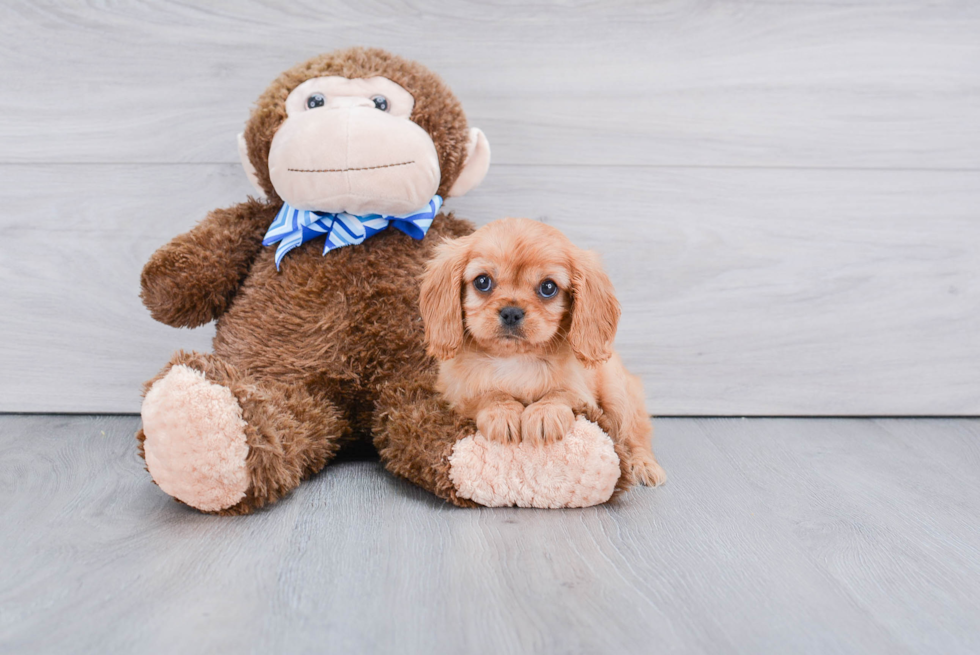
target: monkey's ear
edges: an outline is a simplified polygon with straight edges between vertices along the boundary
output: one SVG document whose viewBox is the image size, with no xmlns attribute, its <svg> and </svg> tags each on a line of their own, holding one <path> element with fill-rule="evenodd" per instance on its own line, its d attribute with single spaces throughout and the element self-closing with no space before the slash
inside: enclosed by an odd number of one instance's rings
<svg viewBox="0 0 980 655">
<path fill-rule="evenodd" d="M 462 279 L 468 259 L 468 249 L 469 241 L 464 237 L 453 240 L 447 240 L 437 247 L 435 258 L 430 261 L 422 278 L 419 306 L 425 326 L 425 334 L 429 354 L 441 360 L 453 359 L 462 345 L 464 328 L 461 301 Z"/>
<path fill-rule="evenodd" d="M 459 175 L 449 191 L 449 197 L 459 197 L 465 194 L 480 184 L 488 171 L 491 155 L 489 144 L 485 136 L 479 128 L 473 127 L 469 131 L 469 138 L 466 148 L 466 159 Z"/>
<path fill-rule="evenodd" d="M 256 170 L 249 157 L 247 146 L 243 133 L 239 133 L 237 137 L 238 149 L 239 154 L 242 165 L 249 180 L 252 185 L 261 197 L 265 197 L 265 192 L 259 183 Z"/>
</svg>

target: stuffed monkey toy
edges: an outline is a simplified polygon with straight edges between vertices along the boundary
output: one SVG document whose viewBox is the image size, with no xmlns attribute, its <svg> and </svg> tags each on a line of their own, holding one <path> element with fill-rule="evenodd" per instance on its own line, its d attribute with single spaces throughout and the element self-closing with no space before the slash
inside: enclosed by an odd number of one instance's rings
<svg viewBox="0 0 980 655">
<path fill-rule="evenodd" d="M 346 442 L 370 440 L 388 470 L 457 505 L 583 506 L 604 502 L 626 485 L 612 443 L 597 425 L 581 419 L 549 452 L 486 441 L 469 421 L 454 414 L 434 390 L 436 365 L 426 352 L 418 304 L 420 275 L 439 241 L 472 233 L 472 224 L 440 211 L 444 199 L 463 195 L 481 182 L 491 161 L 489 145 L 481 130 L 468 127 L 461 105 L 440 78 L 418 64 L 380 50 L 353 48 L 319 56 L 286 71 L 258 98 L 238 145 L 249 178 L 264 197 L 211 212 L 200 224 L 155 251 L 141 273 L 142 300 L 155 319 L 173 327 L 194 327 L 217 321 L 212 353 L 177 351 L 159 374 L 145 384 L 138 443 L 148 471 L 162 491 L 203 512 L 241 515 L 278 500 L 328 463 Z"/>
</svg>

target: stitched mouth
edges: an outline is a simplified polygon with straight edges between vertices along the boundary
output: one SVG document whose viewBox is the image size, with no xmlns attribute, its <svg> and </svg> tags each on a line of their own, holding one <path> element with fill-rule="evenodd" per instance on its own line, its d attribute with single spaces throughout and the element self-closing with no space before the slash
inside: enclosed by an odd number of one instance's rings
<svg viewBox="0 0 980 655">
<path fill-rule="evenodd" d="M 389 164 L 366 167 L 338 169 L 304 169 L 288 168 L 287 170 L 291 172 L 312 173 L 322 173 L 345 172 L 373 170 L 396 167 L 414 164 L 414 160 L 409 161 Z"/>
</svg>

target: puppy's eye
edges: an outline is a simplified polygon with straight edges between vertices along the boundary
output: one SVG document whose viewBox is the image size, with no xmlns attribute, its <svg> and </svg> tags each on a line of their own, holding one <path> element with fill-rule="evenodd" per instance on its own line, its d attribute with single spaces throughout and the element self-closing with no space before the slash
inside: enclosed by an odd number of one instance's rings
<svg viewBox="0 0 980 655">
<path fill-rule="evenodd" d="M 307 108 L 312 109 L 316 108 L 321 107 L 325 104 L 325 98 L 323 94 L 319 93 L 313 93 L 307 98 L 306 103 Z"/>
<path fill-rule="evenodd" d="M 382 111 L 387 111 L 388 107 L 388 101 L 384 96 L 380 95 L 376 95 L 371 98 L 376 108 Z"/>
<path fill-rule="evenodd" d="M 473 282 L 474 287 L 479 291 L 484 293 L 488 292 L 492 289 L 493 285 L 493 281 L 489 276 L 484 274 L 477 277 Z"/>
<path fill-rule="evenodd" d="M 538 289 L 538 294 L 543 298 L 550 298 L 555 296 L 558 291 L 558 287 L 556 283 L 549 279 L 547 279 L 541 283 Z"/>
</svg>

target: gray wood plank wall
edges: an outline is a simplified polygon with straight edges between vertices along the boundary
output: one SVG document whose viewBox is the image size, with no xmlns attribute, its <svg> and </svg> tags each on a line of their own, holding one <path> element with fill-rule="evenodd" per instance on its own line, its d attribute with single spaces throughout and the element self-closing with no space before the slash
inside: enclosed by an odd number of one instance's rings
<svg viewBox="0 0 980 655">
<path fill-rule="evenodd" d="M 134 412 L 139 408 L 139 386 L 178 348 L 207 349 L 211 330 L 177 331 L 154 323 L 137 300 L 139 268 L 154 249 L 216 208 L 241 200 L 251 190 L 237 163 L 235 141 L 255 97 L 279 71 L 315 53 L 355 44 L 381 46 L 423 62 L 444 76 L 493 145 L 494 163 L 483 187 L 447 207 L 480 223 L 508 214 L 547 220 L 603 254 L 625 309 L 618 344 L 629 366 L 644 377 L 651 413 L 667 415 L 980 415 L 980 4 L 972 2 L 698 2 L 694 1 L 533 4 L 505 2 L 171 2 L 4 2 L 0 8 L 0 292 L 0 411 Z"/>
</svg>

